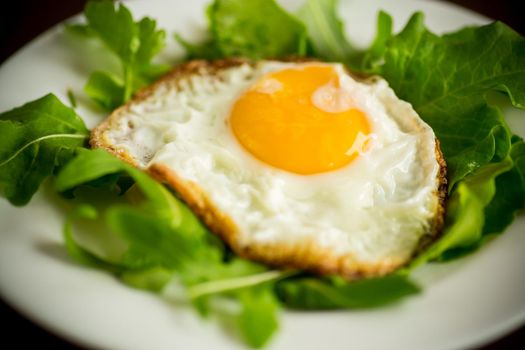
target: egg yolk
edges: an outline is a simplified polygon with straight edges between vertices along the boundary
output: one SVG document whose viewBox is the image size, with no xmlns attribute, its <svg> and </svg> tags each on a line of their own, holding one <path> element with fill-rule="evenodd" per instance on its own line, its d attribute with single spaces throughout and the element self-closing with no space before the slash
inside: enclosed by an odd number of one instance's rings
<svg viewBox="0 0 525 350">
<path fill-rule="evenodd" d="M 236 138 L 250 153 L 260 160 L 275 167 L 291 172 L 304 175 L 326 172 L 345 166 L 355 159 L 364 145 L 363 139 L 371 130 L 365 114 L 353 106 L 352 97 L 341 88 L 338 73 L 332 66 L 325 64 L 305 64 L 297 67 L 285 69 L 268 74 L 261 78 L 237 99 L 230 113 L 229 123 Z"/>
</svg>

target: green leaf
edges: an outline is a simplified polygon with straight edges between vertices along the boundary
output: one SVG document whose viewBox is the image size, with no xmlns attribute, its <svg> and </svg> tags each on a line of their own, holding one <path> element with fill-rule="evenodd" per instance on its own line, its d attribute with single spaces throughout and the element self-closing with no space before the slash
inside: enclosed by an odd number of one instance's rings
<svg viewBox="0 0 525 350">
<path fill-rule="evenodd" d="M 186 53 L 186 58 L 189 60 L 195 59 L 214 60 L 219 59 L 224 57 L 220 49 L 217 45 L 217 42 L 211 39 L 199 44 L 193 44 L 189 42 L 176 33 L 175 36 L 176 41 L 185 49 Z"/>
<path fill-rule="evenodd" d="M 135 288 L 140 289 L 146 290 L 157 293 L 161 292 L 164 288 L 172 279 L 174 274 L 171 270 L 156 266 L 152 268 L 143 270 L 131 270 L 125 271 L 119 276 L 123 282 Z"/>
<path fill-rule="evenodd" d="M 139 71 L 140 75 L 137 76 L 134 82 L 134 89 L 137 90 L 143 87 L 156 80 L 171 70 L 173 68 L 167 64 L 145 64 L 140 67 Z"/>
<path fill-rule="evenodd" d="M 261 268 L 259 265 L 241 260 L 251 273 L 247 275 L 245 271 L 238 269 L 234 262 L 224 266 L 215 277 L 214 280 L 192 285 L 188 290 L 188 294 L 193 300 L 207 295 L 229 292 L 235 290 L 259 285 L 271 281 L 275 281 L 297 273 L 293 271 L 281 271 L 273 270 L 260 272 Z"/>
<path fill-rule="evenodd" d="M 265 58 L 273 58 L 291 55 L 305 55 L 307 46 L 305 26 L 277 5 L 274 0 L 256 0 L 250 1 L 249 5 L 243 0 L 215 0 L 208 9 L 208 15 L 210 26 L 211 36 L 214 42 L 214 46 L 220 51 L 223 57 L 231 57 L 240 56 L 254 59 Z"/>
<path fill-rule="evenodd" d="M 186 294 L 202 316 L 207 316 L 210 312 L 210 300 L 216 297 L 226 296 L 234 299 L 238 297 L 237 293 L 240 289 L 249 288 L 256 288 L 259 286 L 286 276 L 286 272 L 282 273 L 277 271 L 267 271 L 267 267 L 253 262 L 235 257 L 228 259 L 223 255 L 227 252 L 221 249 L 223 254 L 221 263 L 204 263 L 201 267 L 196 269 L 195 273 L 191 279 L 185 277 L 184 281 L 187 286 Z M 213 249 L 217 249 L 216 245 Z"/>
<path fill-rule="evenodd" d="M 427 30 L 423 23 L 423 14 L 415 13 L 400 33 L 389 38 L 386 30 L 379 44 L 374 44 L 365 55 L 362 70 L 381 75 L 386 79 L 400 97 L 410 102 L 423 119 L 431 125 L 439 140 L 447 163 L 450 197 L 447 207 L 446 225 L 442 238 L 416 259 L 411 266 L 416 266 L 428 260 L 447 260 L 461 256 L 477 249 L 495 233 L 500 233 L 510 223 L 521 208 L 525 199 L 522 180 L 518 171 L 520 160 L 525 153 L 523 148 L 517 144 L 511 148 L 511 133 L 499 109 L 487 103 L 487 94 L 491 91 L 503 91 L 515 106 L 523 109 L 525 97 L 525 39 L 503 24 L 496 22 L 485 26 L 464 28 L 454 33 L 438 36 Z"/>
<path fill-rule="evenodd" d="M 376 36 L 370 48 L 365 52 L 355 56 L 357 58 L 349 63 L 352 68 L 366 72 L 372 72 L 382 64 L 382 57 L 392 36 L 393 21 L 391 16 L 384 11 L 380 11 L 378 15 L 376 32 Z"/>
<path fill-rule="evenodd" d="M 84 87 L 84 90 L 90 98 L 94 100 L 99 105 L 108 110 L 112 110 L 121 105 L 124 97 L 124 85 L 120 78 L 111 73 L 95 71 L 90 76 L 88 81 Z"/>
<path fill-rule="evenodd" d="M 328 61 L 340 62 L 347 63 L 357 54 L 357 50 L 347 41 L 341 20 L 337 17 L 336 10 L 337 0 L 307 0 L 305 4 L 298 13 L 298 16 L 306 26 L 308 32 L 308 36 L 317 55 Z"/>
<path fill-rule="evenodd" d="M 105 176 L 116 173 L 124 172 L 130 175 L 134 180 L 148 200 L 164 212 L 173 212 L 169 215 L 175 216 L 179 214 L 179 202 L 161 185 L 145 173 L 118 159 L 104 150 L 100 149 L 94 150 L 81 150 L 78 155 L 65 166 L 58 175 L 55 182 L 55 188 L 60 192 L 70 190 L 85 183 L 91 182 Z"/>
<path fill-rule="evenodd" d="M 132 168 L 125 163 L 120 161 L 102 149 L 96 149 L 92 150 L 81 150 L 78 154 L 69 164 L 64 167 L 58 175 L 55 181 L 55 188 L 60 192 L 73 189 L 75 187 L 88 182 L 93 181 L 105 176 Z"/>
<path fill-rule="evenodd" d="M 66 33 L 67 32 L 74 35 L 86 38 L 90 38 L 94 36 L 95 34 L 91 29 L 90 27 L 84 24 L 81 24 L 75 23 L 73 24 L 65 24 L 64 29 L 65 27 Z"/>
<path fill-rule="evenodd" d="M 74 159 L 66 165 L 56 178 L 55 185 L 58 191 L 63 192 L 110 174 L 125 172 L 133 178 L 143 197 L 135 200 L 135 206 L 116 204 L 109 207 L 105 216 L 110 229 L 129 242 L 132 254 L 125 257 L 125 265 L 140 268 L 150 267 L 156 264 L 170 269 L 191 270 L 193 274 L 198 269 L 209 270 L 210 266 L 221 261 L 222 249 L 210 243 L 207 237 L 208 233 L 192 212 L 172 195 L 167 189 L 148 175 L 116 158 L 102 149 L 88 151 L 83 151 Z M 194 263 L 188 264 L 189 260 Z"/>
<path fill-rule="evenodd" d="M 63 234 L 65 244 L 67 252 L 74 260 L 83 265 L 116 273 L 120 271 L 119 267 L 113 264 L 107 262 L 89 251 L 76 242 L 74 236 L 72 227 L 75 220 L 84 219 L 96 220 L 98 217 L 98 211 L 93 206 L 87 205 L 81 205 L 74 210 L 68 217 L 64 225 Z"/>
<path fill-rule="evenodd" d="M 292 308 L 314 310 L 347 308 L 356 309 L 377 307 L 398 301 L 403 298 L 420 292 L 419 288 L 404 276 L 394 274 L 385 277 L 379 278 L 359 280 L 354 282 L 347 282 L 340 279 L 335 279 L 304 277 L 292 278 L 283 280 L 277 283 L 276 292 L 280 300 L 287 306 Z"/>
<path fill-rule="evenodd" d="M 201 314 L 206 315 L 209 311 L 208 302 L 210 298 L 223 295 L 234 299 L 240 304 L 241 313 L 235 316 L 238 326 L 247 343 L 252 347 L 258 348 L 264 346 L 278 328 L 277 314 L 279 305 L 273 291 L 275 281 L 297 273 L 293 271 L 266 271 L 266 267 L 246 260 L 235 258 L 233 261 L 226 263 L 215 270 L 209 281 L 191 285 L 187 291 L 195 306 L 200 309 Z"/>
<path fill-rule="evenodd" d="M 138 30 L 133 20 L 132 14 L 126 6 L 112 1 L 89 1 L 84 9 L 84 13 L 87 20 L 88 28 L 100 38 L 110 50 L 114 52 L 124 63 L 133 63 L 135 57 L 141 43 L 140 42 Z"/>
<path fill-rule="evenodd" d="M 108 73 L 94 72 L 91 76 L 85 88 L 89 96 L 103 108 L 111 110 L 129 100 L 134 92 L 155 80 L 170 68 L 165 65 L 157 65 L 152 63 L 153 58 L 165 45 L 165 31 L 156 29 L 156 21 L 147 17 L 135 22 L 129 9 L 121 3 L 106 0 L 104 1 L 89 1 L 86 5 L 84 12 L 87 21 L 87 25 L 71 25 L 67 27 L 70 32 L 77 33 L 84 37 L 97 38 L 103 42 L 107 48 L 119 58 L 122 66 L 122 77 L 114 77 Z"/>
<path fill-rule="evenodd" d="M 84 184 L 91 184 L 114 174 L 126 173 L 136 181 L 134 188 L 127 193 L 128 198 L 133 196 L 133 205 L 124 204 L 120 201 L 109 205 L 101 216 L 89 204 L 80 207 L 77 212 L 85 215 L 72 215 L 66 226 L 65 232 L 66 246 L 74 259 L 87 265 L 105 269 L 115 274 L 125 283 L 133 287 L 160 293 L 174 277 L 186 287 L 189 299 L 201 314 L 205 315 L 210 312 L 209 300 L 217 296 L 232 298 L 241 306 L 241 312 L 238 316 L 240 328 L 248 343 L 255 347 L 262 346 L 277 329 L 276 313 L 278 305 L 270 290 L 273 282 L 295 273 L 290 271 L 270 271 L 264 266 L 235 257 L 229 257 L 224 249 L 202 225 L 191 211 L 160 184 L 141 171 L 127 164 L 101 149 L 82 151 L 61 170 L 54 183 L 59 191 L 70 191 Z M 126 252 L 116 261 L 108 261 L 91 253 L 75 241 L 71 229 L 72 221 L 79 218 L 93 219 L 103 221 L 109 233 L 119 236 L 127 245 Z"/>
<path fill-rule="evenodd" d="M 510 132 L 498 109 L 489 106 L 486 101 L 486 93 L 492 90 L 505 91 L 516 107 L 524 107 L 525 98 L 525 39 L 503 24 L 497 22 L 483 26 L 466 28 L 454 33 L 438 36 L 428 31 L 423 24 L 423 15 L 417 12 L 410 20 L 402 32 L 391 38 L 384 50 L 382 57 L 375 55 L 376 60 L 382 60 L 383 64 L 375 66 L 374 73 L 384 76 L 399 97 L 410 102 L 425 121 L 431 125 L 439 139 L 450 171 L 449 176 L 451 186 L 477 169 L 490 162 L 498 162 L 506 157 L 510 149 Z"/>
<path fill-rule="evenodd" d="M 24 205 L 28 203 L 43 181 L 70 158 L 75 148 L 82 147 L 88 136 L 88 131 L 83 122 L 72 109 L 64 106 L 54 95 L 50 94 L 7 112 L 0 114 L 0 175 L 0 191 L 13 205 Z"/>
<path fill-rule="evenodd" d="M 278 322 L 277 315 L 279 308 L 278 302 L 270 286 L 262 286 L 257 288 L 244 289 L 238 292 L 239 301 L 242 307 L 241 313 L 238 319 L 238 325 L 248 345 L 254 348 L 260 348 L 266 345 L 270 338 L 278 329 Z"/>
<path fill-rule="evenodd" d="M 513 164 L 511 159 L 507 158 L 501 162 L 488 164 L 479 169 L 473 174 L 459 183 L 449 200 L 447 208 L 447 215 L 442 237 L 433 244 L 412 262 L 410 268 L 416 267 L 423 263 L 433 260 L 447 260 L 462 255 L 467 252 L 477 248 L 482 241 L 482 234 L 485 223 L 485 207 L 491 202 L 496 192 L 495 178 L 511 169 Z"/>
<path fill-rule="evenodd" d="M 77 106 L 77 104 L 75 96 L 72 90 L 70 89 L 68 89 L 67 92 L 67 96 L 70 104 L 72 108 L 76 108 Z"/>
<path fill-rule="evenodd" d="M 199 232 L 188 232 L 187 228 L 179 225 L 181 220 L 179 216 L 174 215 L 170 218 L 156 212 L 147 210 L 147 207 L 135 207 L 127 205 L 112 206 L 107 213 L 107 222 L 112 231 L 118 234 L 131 244 L 134 250 L 135 255 L 140 252 L 140 259 L 147 262 L 153 266 L 158 266 L 181 271 L 192 266 L 185 266 L 194 260 L 199 250 Z"/>
<path fill-rule="evenodd" d="M 138 36 L 140 44 L 136 53 L 135 61 L 140 66 L 144 66 L 149 64 L 155 55 L 159 53 L 164 48 L 166 35 L 165 31 L 156 29 L 156 21 L 148 17 L 147 16 L 134 25 L 138 27 Z"/>
<path fill-rule="evenodd" d="M 483 228 L 483 235 L 497 234 L 502 233 L 505 229 L 515 218 L 518 213 L 525 208 L 525 144 L 522 139 L 512 145 L 510 155 L 514 164 L 513 168 L 509 171 L 497 176 L 495 181 L 496 193 L 489 205 L 484 209 L 485 219 L 485 224 Z"/>
</svg>

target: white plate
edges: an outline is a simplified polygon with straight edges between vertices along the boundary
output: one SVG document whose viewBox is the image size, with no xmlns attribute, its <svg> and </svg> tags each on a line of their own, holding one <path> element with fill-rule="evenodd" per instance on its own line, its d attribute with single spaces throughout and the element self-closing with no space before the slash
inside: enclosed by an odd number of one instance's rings
<svg viewBox="0 0 525 350">
<path fill-rule="evenodd" d="M 199 319 L 191 308 L 183 305 L 170 305 L 156 296 L 126 287 L 107 274 L 76 265 L 69 260 L 62 246 L 61 229 L 63 214 L 59 202 L 51 190 L 39 192 L 28 207 L 15 208 L 0 199 L 0 293 L 3 298 L 28 317 L 66 338 L 88 346 L 116 349 L 233 349 L 244 347 L 227 329 L 222 329 L 216 322 Z M 446 265 L 430 265 L 417 270 L 415 276 L 424 288 L 424 292 L 397 305 L 370 311 L 304 312 L 282 312 L 280 331 L 267 349 L 320 349 L 328 346 L 332 349 L 422 349 L 446 349 L 470 347 L 483 343 L 517 327 L 525 321 L 525 274 L 519 270 L 525 263 L 525 219 L 521 216 L 503 235 L 472 256 Z M 0 112 L 52 92 L 65 102 L 68 87 L 76 93 L 80 103 L 78 111 L 92 128 L 103 117 L 94 111 L 81 91 L 90 71 L 101 66 L 85 42 L 79 43 L 66 36 L 60 26 L 45 33 L 12 57 L 0 69 Z M 394 16 L 396 30 L 400 29 L 414 10 L 425 11 L 428 27 L 437 32 L 455 30 L 464 25 L 486 23 L 487 19 L 468 11 L 442 3 L 425 1 L 348 1 L 340 1 L 339 12 L 344 19 L 349 37 L 360 45 L 366 45 L 374 35 L 376 11 L 381 7 Z M 170 33 L 176 31 L 190 39 L 199 38 L 205 25 L 204 8 L 206 0 L 181 2 L 165 1 L 132 2 L 128 4 L 136 17 L 147 15 L 154 17 Z M 525 137 L 525 120 L 522 112 L 512 112 L 511 123 Z M 182 53 L 169 34 L 169 48 L 164 55 L 164 60 L 172 60 Z M 286 1 L 286 8 L 295 9 L 300 1 Z"/>
</svg>

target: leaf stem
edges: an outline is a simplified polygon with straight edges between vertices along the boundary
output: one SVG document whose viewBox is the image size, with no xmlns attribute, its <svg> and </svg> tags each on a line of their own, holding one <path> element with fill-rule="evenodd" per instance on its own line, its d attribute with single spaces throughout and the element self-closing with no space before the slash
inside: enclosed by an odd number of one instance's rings
<svg viewBox="0 0 525 350">
<path fill-rule="evenodd" d="M 132 69 L 129 64 L 124 64 L 124 92 L 122 104 L 126 102 L 130 99 L 133 92 L 133 73 Z"/>
<path fill-rule="evenodd" d="M 332 34 L 334 33 L 330 29 L 326 30 L 327 27 L 331 27 L 327 20 L 323 14 L 323 10 L 320 2 L 314 1 L 309 1 L 307 6 L 310 6 L 312 16 L 317 25 L 321 35 L 326 43 L 330 46 L 331 53 L 335 55 L 341 61 L 345 56 L 344 52 L 341 46 L 337 42 L 337 41 Z"/>
<path fill-rule="evenodd" d="M 88 137 L 87 135 L 71 134 L 51 134 L 49 135 L 43 136 L 29 142 L 19 149 L 10 157 L 1 163 L 0 162 L 0 167 L 4 166 L 5 165 L 14 159 L 22 152 L 29 147 L 34 144 L 48 139 L 57 138 L 80 138 L 84 139 Z"/>
<path fill-rule="evenodd" d="M 188 288 L 187 292 L 191 299 L 194 299 L 206 295 L 219 293 L 260 284 L 270 281 L 285 278 L 297 273 L 297 271 L 283 271 L 271 270 L 258 274 L 240 277 L 221 280 L 206 282 L 201 283 Z"/>
</svg>

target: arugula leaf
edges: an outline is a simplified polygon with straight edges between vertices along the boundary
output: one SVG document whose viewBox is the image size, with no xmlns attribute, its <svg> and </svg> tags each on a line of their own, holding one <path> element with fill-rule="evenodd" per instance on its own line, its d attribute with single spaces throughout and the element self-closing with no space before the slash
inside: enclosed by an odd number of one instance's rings
<svg viewBox="0 0 525 350">
<path fill-rule="evenodd" d="M 336 10 L 337 0 L 308 0 L 298 13 L 298 17 L 305 25 L 308 31 L 308 35 L 317 56 L 319 56 L 328 61 L 348 63 L 358 52 L 346 39 L 342 22 L 336 15 Z"/>
<path fill-rule="evenodd" d="M 73 222 L 79 219 L 90 220 L 100 220 L 99 211 L 93 206 L 84 204 L 77 207 L 68 217 L 64 226 L 63 233 L 64 240 L 67 251 L 71 258 L 80 264 L 107 271 L 119 276 L 123 282 L 136 288 L 147 290 L 155 292 L 160 292 L 169 283 L 173 276 L 173 271 L 157 266 L 147 268 L 145 264 L 137 264 L 134 260 L 134 263 L 130 265 L 123 259 L 119 264 L 104 258 L 100 257 L 86 249 L 76 241 L 73 232 Z"/>
<path fill-rule="evenodd" d="M 167 267 L 174 267 L 177 263 L 177 256 L 173 256 L 167 247 L 159 247 L 159 242 L 165 237 L 172 235 L 171 230 L 181 228 L 172 238 L 176 240 L 183 235 L 188 242 L 184 241 L 182 243 L 189 245 L 202 238 L 206 232 L 200 223 L 190 211 L 184 206 L 166 189 L 160 184 L 141 171 L 123 162 L 101 149 L 80 152 L 78 156 L 66 165 L 56 178 L 55 186 L 60 193 L 110 174 L 125 172 L 130 175 L 135 181 L 144 197 L 141 202 L 134 206 L 118 204 L 111 206 L 107 211 L 107 220 L 110 227 L 126 239 L 135 242 L 134 251 L 136 255 L 140 250 L 147 258 L 141 257 L 146 261 L 150 261 L 149 252 L 155 257 L 154 262 L 158 263 L 162 262 Z M 134 266 L 142 268 L 148 266 Z M 172 245 L 178 242 L 168 243 Z"/>
<path fill-rule="evenodd" d="M 151 268 L 140 270 L 127 270 L 119 274 L 120 279 L 125 283 L 135 288 L 158 293 L 161 293 L 166 286 L 170 283 L 174 275 L 173 271 L 159 266 L 155 266 Z"/>
<path fill-rule="evenodd" d="M 107 222 L 112 231 L 118 234 L 133 246 L 135 259 L 140 256 L 140 261 L 144 261 L 149 264 L 140 268 L 158 266 L 177 271 L 185 284 L 193 284 L 207 279 L 213 276 L 214 266 L 222 264 L 220 251 L 208 245 L 205 238 L 206 230 L 201 226 L 188 209 L 181 209 L 180 217 L 163 215 L 156 210 L 149 211 L 147 206 L 134 207 L 130 206 L 115 206 L 110 208 L 107 214 Z M 189 217 L 195 221 L 192 226 Z"/>
<path fill-rule="evenodd" d="M 74 237 L 72 225 L 75 220 L 84 219 L 97 220 L 99 214 L 95 207 L 88 205 L 81 205 L 74 210 L 68 217 L 64 225 L 63 231 L 63 235 L 66 249 L 69 255 L 75 260 L 81 264 L 96 268 L 102 269 L 116 273 L 120 271 L 119 267 L 106 261 L 87 250 L 77 243 Z"/>
<path fill-rule="evenodd" d="M 58 191 L 63 192 L 107 175 L 117 173 L 128 173 L 135 181 L 136 185 L 141 191 L 142 198 L 134 198 L 135 204 L 131 205 L 118 203 L 110 206 L 106 211 L 105 217 L 108 227 L 130 244 L 128 254 L 124 255 L 120 263 L 125 267 L 135 269 L 143 269 L 158 266 L 181 271 L 192 270 L 188 275 L 188 280 L 198 277 L 195 273 L 197 269 L 202 268 L 207 275 L 214 263 L 221 263 L 222 248 L 210 243 L 207 238 L 208 232 L 190 210 L 180 202 L 163 186 L 143 172 L 123 162 L 101 149 L 80 152 L 78 156 L 66 165 L 56 178 L 55 185 Z M 208 264 L 206 270 L 199 262 Z"/>
<path fill-rule="evenodd" d="M 246 341 L 251 347 L 260 348 L 264 346 L 268 341 L 273 333 L 277 331 L 278 327 L 278 321 L 276 315 L 279 308 L 279 305 L 271 287 L 266 285 L 254 288 L 244 289 L 238 292 L 238 296 L 242 309 L 241 313 L 238 318 L 238 324 L 244 336 Z"/>
<path fill-rule="evenodd" d="M 20 206 L 28 203 L 44 179 L 53 174 L 55 170 L 67 162 L 77 147 L 82 147 L 88 136 L 88 131 L 83 122 L 72 109 L 65 106 L 52 93 L 41 98 L 9 111 L 0 114 L 0 177 L 0 191 L 12 204 Z"/>
<path fill-rule="evenodd" d="M 332 279 L 324 278 L 301 277 L 286 279 L 277 283 L 276 288 L 276 292 L 280 300 L 287 306 L 292 308 L 313 310 L 326 309 L 353 308 L 352 309 L 376 307 L 385 305 L 399 300 L 404 297 L 419 293 L 420 289 L 405 276 L 395 274 L 379 278 L 360 280 L 353 282 L 347 282 L 337 278 Z"/>
<path fill-rule="evenodd" d="M 67 96 L 70 104 L 73 109 L 77 107 L 77 104 L 75 96 L 72 90 L 70 89 L 68 89 L 67 92 Z"/>
<path fill-rule="evenodd" d="M 124 82 L 117 76 L 107 72 L 95 71 L 90 76 L 88 81 L 84 87 L 84 91 L 100 106 L 107 110 L 111 110 L 120 105 L 124 100 Z"/>
<path fill-rule="evenodd" d="M 105 109 L 112 110 L 127 101 L 135 91 L 151 82 L 170 69 L 168 65 L 151 64 L 152 59 L 165 45 L 165 31 L 156 29 L 156 20 L 146 17 L 135 23 L 130 11 L 123 4 L 107 1 L 89 1 L 86 5 L 84 12 L 87 21 L 87 25 L 71 25 L 66 28 L 71 32 L 87 38 L 98 38 L 120 59 L 122 67 L 122 77 L 116 77 L 110 73 L 98 71 L 92 74 L 85 88 L 86 93 L 96 102 Z"/>
<path fill-rule="evenodd" d="M 306 29 L 302 23 L 278 6 L 274 0 L 256 0 L 250 1 L 249 6 L 244 0 L 215 0 L 209 7 L 207 12 L 211 39 L 203 44 L 197 45 L 189 44 L 178 35 L 178 40 L 188 51 L 191 57 L 203 54 L 205 58 L 244 57 L 253 59 L 282 57 L 292 55 L 305 55 L 308 47 Z"/>
<path fill-rule="evenodd" d="M 277 314 L 279 310 L 279 303 L 274 294 L 275 281 L 297 274 L 293 271 L 265 271 L 266 267 L 236 258 L 229 263 L 224 265 L 220 271 L 215 272 L 215 275 L 220 277 L 213 280 L 193 285 L 188 290 L 188 294 L 197 305 L 204 308 L 203 312 L 207 313 L 207 303 L 210 296 L 223 296 L 230 297 L 239 304 L 241 311 L 239 315 L 233 315 L 239 328 L 247 343 L 252 347 L 259 348 L 265 345 L 278 327 Z"/>
<path fill-rule="evenodd" d="M 70 23 L 66 23 L 64 27 L 66 31 L 74 35 L 75 35 L 86 38 L 92 38 L 96 35 L 95 34 L 88 25 L 75 23 L 71 24 Z"/>
<path fill-rule="evenodd" d="M 270 284 L 279 279 L 289 276 L 293 272 L 281 271 L 267 271 L 267 267 L 258 264 L 254 262 L 235 257 L 228 259 L 223 255 L 223 264 L 212 266 L 208 265 L 208 270 L 201 276 L 206 276 L 207 272 L 207 278 L 188 285 L 187 292 L 188 297 L 192 300 L 193 305 L 197 308 L 201 315 L 205 316 L 209 314 L 210 310 L 210 302 L 218 298 L 225 297 L 232 299 L 239 304 L 239 292 L 244 289 L 257 288 L 261 285 L 266 284 Z"/>
<path fill-rule="evenodd" d="M 166 189 L 155 181 L 150 176 L 128 164 L 118 159 L 104 150 L 100 149 L 89 150 L 88 149 L 79 150 L 78 155 L 61 170 L 56 179 L 55 184 L 57 191 L 62 192 L 70 190 L 85 183 L 90 183 L 105 176 L 117 173 L 128 173 L 133 179 L 146 197 L 166 215 L 179 215 L 179 209 L 180 205 Z"/>
<path fill-rule="evenodd" d="M 134 287 L 160 293 L 175 276 L 187 289 L 188 297 L 203 316 L 210 312 L 209 300 L 221 295 L 231 298 L 240 305 L 242 312 L 236 317 L 241 320 L 248 318 L 252 320 L 249 324 L 239 323 L 241 331 L 249 344 L 258 347 L 265 343 L 276 330 L 277 303 L 267 290 L 272 288 L 274 281 L 289 276 L 293 272 L 281 271 L 268 271 L 264 266 L 237 258 L 227 258 L 224 247 L 215 240 L 190 210 L 180 202 L 163 186 L 141 171 L 123 162 L 101 149 L 80 151 L 76 158 L 70 161 L 57 176 L 55 184 L 58 191 L 70 191 L 84 184 L 88 184 L 110 175 L 126 173 L 136 181 L 135 191 L 139 188 L 143 197 L 135 196 L 133 205 L 117 203 L 108 206 L 103 215 L 99 215 L 90 204 L 81 207 L 70 217 L 64 231 L 68 251 L 76 261 L 112 272 L 124 282 Z M 115 234 L 127 244 L 126 252 L 116 261 L 95 255 L 75 241 L 71 229 L 73 220 L 80 217 L 86 219 L 103 220 L 111 234 Z"/>
<path fill-rule="evenodd" d="M 220 49 L 217 45 L 216 41 L 212 39 L 207 40 L 202 43 L 196 44 L 191 43 L 186 40 L 179 34 L 175 33 L 175 38 L 178 43 L 185 49 L 186 53 L 186 58 L 189 60 L 195 59 L 214 60 L 219 59 L 224 57 Z"/>
<path fill-rule="evenodd" d="M 140 45 L 139 39 L 137 36 L 137 30 L 131 12 L 123 5 L 108 1 L 91 1 L 86 4 L 84 11 L 88 23 L 88 28 L 96 35 L 124 62 L 131 63 Z"/>
<path fill-rule="evenodd" d="M 208 248 L 208 243 L 206 238 L 207 232 L 200 222 L 189 209 L 180 202 L 163 186 L 141 171 L 117 159 L 105 151 L 99 149 L 81 152 L 78 156 L 65 166 L 58 176 L 55 184 L 58 191 L 62 192 L 109 174 L 124 172 L 130 175 L 134 179 L 144 198 L 133 206 L 129 205 L 116 204 L 107 209 L 106 220 L 112 231 L 118 234 L 125 240 L 131 243 L 130 251 L 123 259 L 122 264 L 134 268 L 145 268 L 158 265 L 173 269 L 199 269 L 199 261 L 206 261 L 210 264 L 220 261 L 220 248 L 216 252 Z M 187 261 L 196 261 L 191 266 L 187 266 Z M 178 249 L 181 255 L 173 254 Z"/>
<path fill-rule="evenodd" d="M 500 161 L 506 157 L 510 149 L 510 132 L 499 110 L 487 104 L 485 95 L 488 91 L 495 90 L 504 91 L 516 107 L 524 108 L 525 102 L 525 60 L 519 58 L 525 56 L 525 40 L 504 24 L 497 22 L 483 26 L 466 28 L 454 33 L 438 36 L 427 30 L 423 23 L 423 14 L 415 13 L 401 32 L 389 40 L 382 55 L 373 54 L 382 64 L 376 66 L 373 72 L 383 76 L 396 92 L 399 97 L 410 102 L 423 119 L 431 125 L 439 139 L 449 168 L 449 180 L 451 187 L 460 180 L 485 164 Z"/>
<path fill-rule="evenodd" d="M 261 268 L 260 265 L 253 263 L 247 263 L 247 261 L 235 259 L 223 270 L 219 279 L 209 282 L 197 284 L 188 289 L 188 293 L 190 297 L 195 299 L 206 295 L 229 292 L 230 291 L 257 285 L 284 278 L 285 278 L 296 273 L 292 271 L 268 271 L 260 272 Z M 237 265 L 241 262 L 245 265 L 243 270 L 239 271 Z"/>
</svg>

